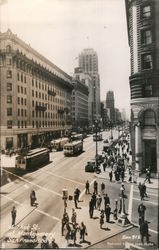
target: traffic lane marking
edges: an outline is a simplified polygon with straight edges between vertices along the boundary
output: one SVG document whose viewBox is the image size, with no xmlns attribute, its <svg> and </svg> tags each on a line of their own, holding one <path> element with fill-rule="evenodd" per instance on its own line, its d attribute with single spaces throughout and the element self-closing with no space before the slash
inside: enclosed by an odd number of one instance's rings
<svg viewBox="0 0 159 250">
<path fill-rule="evenodd" d="M 47 216 L 52 219 L 59 221 L 60 221 L 62 220 L 57 217 L 51 215 L 43 211 L 38 208 L 35 207 L 32 211 L 36 211 L 42 214 Z M 11 201 L 17 204 L 26 208 L 30 208 L 30 206 L 25 205 L 15 200 L 8 196 L 4 195 L 2 195 L 2 196 Z"/>
<path fill-rule="evenodd" d="M 149 195 L 150 195 L 159 197 L 159 194 L 149 193 L 151 192 L 146 192 L 148 196 Z M 136 191 L 139 195 L 139 190 L 134 190 L 135 193 Z"/>
<path fill-rule="evenodd" d="M 158 205 L 158 203 L 156 202 L 152 202 L 148 200 L 143 200 L 133 197 L 133 199 L 141 202 L 152 203 L 150 204 Z"/>
<path fill-rule="evenodd" d="M 38 188 L 51 193 L 56 195 L 62 197 L 62 195 L 54 191 L 41 186 L 38 184 L 33 183 L 35 182 L 28 181 L 28 180 L 24 178 L 19 176 L 12 173 L 7 170 L 4 170 L 9 173 L 10 173 L 10 174 L 15 176 L 19 179 L 31 185 L 38 187 Z"/>
<path fill-rule="evenodd" d="M 58 177 L 58 178 L 66 180 L 77 184 L 85 186 L 84 185 L 86 184 L 76 181 L 75 181 L 71 179 L 66 178 L 62 176 L 57 175 L 53 173 L 52 172 L 47 170 L 41 169 L 41 171 L 53 176 Z"/>
<path fill-rule="evenodd" d="M 83 195 L 85 194 L 86 188 L 80 193 L 79 199 L 82 198 Z M 93 179 L 90 184 L 90 186 L 93 184 L 96 179 Z"/>
</svg>

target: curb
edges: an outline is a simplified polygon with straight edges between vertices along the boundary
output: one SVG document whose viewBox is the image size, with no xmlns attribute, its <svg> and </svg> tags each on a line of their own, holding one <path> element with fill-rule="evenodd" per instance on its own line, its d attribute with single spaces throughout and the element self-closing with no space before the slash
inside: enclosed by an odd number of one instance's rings
<svg viewBox="0 0 159 250">
<path fill-rule="evenodd" d="M 109 180 L 109 177 L 101 176 L 101 174 L 97 175 L 99 174 L 94 174 L 95 177 L 101 179 Z M 147 188 L 158 190 L 159 190 L 159 186 L 156 187 L 155 185 L 154 187 L 152 186 L 147 185 Z M 138 181 L 136 182 L 138 183 L 134 182 L 131 184 L 136 184 L 136 185 L 140 182 Z M 141 177 L 140 179 L 142 179 Z M 157 184 L 159 185 L 159 183 Z M 153 184 L 152 183 L 152 185 L 153 185 Z"/>
<path fill-rule="evenodd" d="M 86 247 L 83 248 L 86 249 L 87 249 L 91 247 L 104 241 L 118 235 L 124 232 L 129 230 L 130 229 L 134 227 L 133 225 L 128 226 L 130 227 L 125 228 L 121 231 L 107 237 L 102 239 L 103 240 L 97 241 L 94 243 Z"/>
</svg>

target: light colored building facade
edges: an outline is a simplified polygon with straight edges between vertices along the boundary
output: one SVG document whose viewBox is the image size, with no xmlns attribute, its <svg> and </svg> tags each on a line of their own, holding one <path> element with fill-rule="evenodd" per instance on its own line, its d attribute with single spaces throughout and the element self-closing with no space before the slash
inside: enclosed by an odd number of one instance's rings
<svg viewBox="0 0 159 250">
<path fill-rule="evenodd" d="M 77 80 L 76 76 L 72 81 L 74 88 L 72 91 L 72 113 L 71 111 L 72 117 L 72 125 L 73 129 L 75 129 L 79 127 L 81 128 L 88 127 L 88 93 L 89 95 L 88 87 L 84 82 Z"/>
<path fill-rule="evenodd" d="M 100 95 L 100 78 L 98 72 L 98 58 L 97 54 L 93 49 L 89 48 L 87 49 L 85 49 L 80 53 L 79 58 L 79 67 L 81 67 L 84 73 L 89 73 L 92 78 L 93 94 L 93 107 L 92 105 L 93 111 L 93 120 L 100 119 L 101 115 Z"/>
<path fill-rule="evenodd" d="M 45 141 L 57 136 L 71 128 L 71 118 L 70 114 L 71 110 L 71 95 L 73 87 L 71 77 L 64 72 L 47 59 L 24 42 L 9 30 L 5 33 L 0 33 L 0 56 L 1 102 L 1 147 L 2 149 L 14 147 L 14 148 L 21 147 L 25 147 L 28 145 L 34 147 L 41 144 Z"/>
<path fill-rule="evenodd" d="M 141 173 L 145 171 L 145 169 L 150 167 L 151 172 L 158 173 L 159 171 L 159 28 L 159 0 L 128 0 L 130 1 L 125 1 L 127 18 L 128 35 L 131 59 L 131 74 L 129 79 L 131 92 L 131 133 L 132 149 L 133 165 L 137 171 Z"/>
<path fill-rule="evenodd" d="M 75 68 L 74 77 L 75 79 L 80 81 L 85 84 L 88 88 L 88 93 L 89 91 L 88 96 L 88 120 L 90 126 L 91 124 L 92 126 L 94 117 L 93 114 L 93 106 L 94 92 L 94 88 L 92 82 L 92 78 L 88 73 L 84 73 L 82 69 L 79 67 L 77 68 Z"/>
</svg>

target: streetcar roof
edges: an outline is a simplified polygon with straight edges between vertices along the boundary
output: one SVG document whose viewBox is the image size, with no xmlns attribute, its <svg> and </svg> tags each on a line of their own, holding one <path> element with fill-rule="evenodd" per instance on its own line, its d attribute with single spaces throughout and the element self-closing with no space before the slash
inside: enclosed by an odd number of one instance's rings
<svg viewBox="0 0 159 250">
<path fill-rule="evenodd" d="M 73 146 L 83 143 L 82 141 L 72 141 L 74 142 L 66 143 L 64 147 Z"/>
</svg>

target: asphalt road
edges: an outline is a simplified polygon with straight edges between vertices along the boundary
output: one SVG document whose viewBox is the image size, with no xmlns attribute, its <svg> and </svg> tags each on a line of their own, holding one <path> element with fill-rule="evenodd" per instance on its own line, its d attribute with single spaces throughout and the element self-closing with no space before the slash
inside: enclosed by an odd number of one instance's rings
<svg viewBox="0 0 159 250">
<path fill-rule="evenodd" d="M 11 223 L 11 216 L 10 212 L 14 204 L 17 210 L 17 214 L 16 221 L 25 224 L 38 224 L 40 232 L 48 232 L 52 231 L 58 221 L 62 218 L 64 208 L 62 197 L 62 189 L 67 187 L 69 195 L 73 195 L 75 188 L 79 188 L 81 191 L 84 190 L 86 179 L 90 182 L 94 179 L 94 173 L 85 173 L 84 168 L 88 160 L 94 158 L 95 154 L 95 150 L 96 144 L 93 140 L 92 135 L 84 140 L 84 152 L 76 157 L 65 157 L 63 152 L 54 152 L 50 153 L 50 163 L 34 172 L 25 174 L 24 176 L 18 177 L 16 180 L 14 175 L 9 174 L 10 182 L 1 188 L 1 238 L 10 227 Z M 38 201 L 38 208 L 32 210 L 30 206 L 30 201 L 29 197 L 32 189 L 34 189 L 36 193 Z M 103 144 L 102 140 L 98 144 L 98 149 L 102 151 Z M 108 132 L 103 133 L 103 138 L 106 138 L 111 134 Z M 74 206 L 73 201 L 69 201 L 67 206 Z"/>
<path fill-rule="evenodd" d="M 7 234 L 11 224 L 11 210 L 14 205 L 16 206 L 17 214 L 16 221 L 18 225 L 23 225 L 34 224 L 38 225 L 39 232 L 44 233 L 49 233 L 54 231 L 59 221 L 61 221 L 64 209 L 64 204 L 62 198 L 62 189 L 64 188 L 68 189 L 68 194 L 73 195 L 75 188 L 79 188 L 82 192 L 85 188 L 86 179 L 91 183 L 95 177 L 93 173 L 87 173 L 84 171 L 87 161 L 95 157 L 96 144 L 93 140 L 92 135 L 84 140 L 84 152 L 76 157 L 65 157 L 63 152 L 54 152 L 50 153 L 50 163 L 44 167 L 40 168 L 32 173 L 28 173 L 17 178 L 18 177 L 9 173 L 10 182 L 1 188 L 1 237 Z M 153 242 L 157 242 L 157 229 L 158 221 L 155 219 L 158 218 L 158 190 L 154 190 L 148 189 L 147 192 L 150 196 L 144 202 L 146 205 L 146 219 L 150 222 L 149 226 L 151 230 L 151 235 Z M 138 224 L 138 215 L 137 208 L 140 202 L 140 198 L 136 184 L 125 183 L 125 192 L 128 198 L 125 200 L 126 210 L 129 215 L 133 223 Z M 106 191 L 110 198 L 112 211 L 115 207 L 115 199 L 119 199 L 119 191 L 121 183 L 109 182 L 109 180 L 101 179 L 97 179 L 100 188 L 101 181 L 106 183 Z M 32 189 L 34 189 L 36 193 L 38 201 L 38 207 L 34 208 L 30 206 L 30 201 L 29 197 Z M 68 201 L 67 205 L 67 209 L 70 209 L 75 206 L 73 201 Z M 103 141 L 97 143 L 99 151 L 103 149 Z M 103 138 L 106 139 L 110 134 L 110 132 L 103 132 Z M 102 242 L 95 246 L 98 248 L 102 248 L 104 243 Z M 117 130 L 114 135 L 117 137 Z M 125 234 L 127 235 L 128 230 Z M 139 230 L 135 228 L 134 230 Z"/>
</svg>

